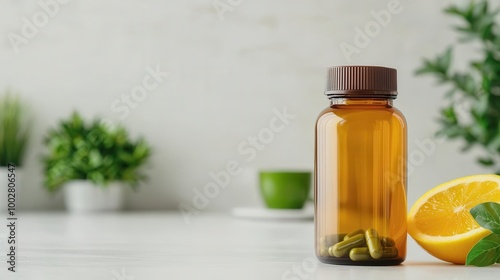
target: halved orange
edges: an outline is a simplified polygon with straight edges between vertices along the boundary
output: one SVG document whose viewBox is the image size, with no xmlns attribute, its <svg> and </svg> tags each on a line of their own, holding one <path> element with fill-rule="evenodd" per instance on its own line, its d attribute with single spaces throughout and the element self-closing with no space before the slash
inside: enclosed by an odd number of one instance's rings
<svg viewBox="0 0 500 280">
<path fill-rule="evenodd" d="M 472 207 L 484 202 L 495 202 L 500 203 L 500 176 L 489 174 L 463 177 L 442 184 L 430 190 L 417 200 L 410 210 L 408 216 L 408 232 L 417 242 L 421 246 L 432 255 L 444 261 L 459 264 L 464 264 L 469 250 L 483 237 L 491 232 L 479 226 L 469 212 Z"/>
</svg>

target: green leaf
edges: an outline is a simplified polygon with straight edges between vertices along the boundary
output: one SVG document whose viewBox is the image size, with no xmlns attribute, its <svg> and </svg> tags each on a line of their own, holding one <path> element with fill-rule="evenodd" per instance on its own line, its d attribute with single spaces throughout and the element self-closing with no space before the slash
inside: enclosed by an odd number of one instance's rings
<svg viewBox="0 0 500 280">
<path fill-rule="evenodd" d="M 456 114 L 455 109 L 453 106 L 453 105 L 446 108 L 443 108 L 441 111 L 442 115 L 446 121 L 450 123 L 451 124 L 456 124 L 458 121 Z"/>
<path fill-rule="evenodd" d="M 485 202 L 487 203 L 482 203 L 472 208 L 470 211 L 471 214 L 480 226 L 493 232 L 500 235 L 500 204 L 492 202 Z"/>
<path fill-rule="evenodd" d="M 441 77 L 442 82 L 447 80 L 447 74 L 449 70 L 452 58 L 452 47 L 448 47 L 443 54 L 439 55 L 433 60 L 424 60 L 423 66 L 421 68 L 417 69 L 415 73 L 418 75 L 425 74 L 435 74 Z"/>
<path fill-rule="evenodd" d="M 96 149 L 94 149 L 90 151 L 89 156 L 89 165 L 91 168 L 95 168 L 100 166 L 102 163 L 102 157 L 98 150 Z"/>
<path fill-rule="evenodd" d="M 446 71 L 447 73 L 450 66 L 452 57 L 452 48 L 450 47 L 439 57 L 438 58 L 438 64 L 441 68 L 442 69 Z"/>
<path fill-rule="evenodd" d="M 493 233 L 482 239 L 475 245 L 473 247 L 469 252 L 466 259 L 466 265 L 472 265 L 482 267 L 491 265 L 497 262 L 500 250 L 500 235 Z"/>
<path fill-rule="evenodd" d="M 478 158 L 478 162 L 483 165 L 488 166 L 493 166 L 495 163 L 493 159 L 491 158 Z"/>
</svg>

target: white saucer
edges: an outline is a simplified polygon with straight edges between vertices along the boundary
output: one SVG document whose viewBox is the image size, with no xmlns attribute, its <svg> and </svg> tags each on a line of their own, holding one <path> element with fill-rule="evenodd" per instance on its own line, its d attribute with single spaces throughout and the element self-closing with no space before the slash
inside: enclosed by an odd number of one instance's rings
<svg viewBox="0 0 500 280">
<path fill-rule="evenodd" d="M 305 205 L 303 209 L 280 209 L 258 208 L 246 208 L 240 207 L 231 209 L 231 213 L 234 217 L 241 218 L 251 219 L 272 220 L 312 220 L 314 217 L 314 210 L 312 205 Z"/>
</svg>

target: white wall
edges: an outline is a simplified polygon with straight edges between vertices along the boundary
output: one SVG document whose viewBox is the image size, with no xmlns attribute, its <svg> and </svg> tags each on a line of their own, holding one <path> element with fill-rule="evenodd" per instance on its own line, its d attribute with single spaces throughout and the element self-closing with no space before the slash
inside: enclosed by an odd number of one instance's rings
<svg viewBox="0 0 500 280">
<path fill-rule="evenodd" d="M 385 9 L 390 0 L 366 1 L 243 0 L 220 19 L 210 0 L 183 1 L 147 0 L 70 1 L 65 5 L 15 53 L 9 40 L 9 31 L 20 35 L 24 16 L 31 20 L 41 9 L 37 1 L 3 0 L 0 4 L 0 89 L 10 86 L 21 91 L 30 106 L 35 125 L 24 172 L 21 207 L 28 210 L 62 208 L 62 194 L 50 195 L 42 187 L 42 176 L 39 158 L 43 153 L 42 138 L 47 129 L 76 109 L 88 117 L 100 116 L 117 120 L 122 114 L 111 108 L 112 102 L 139 85 L 147 74 L 146 67 L 157 67 L 171 74 L 136 107 L 123 121 L 134 135 L 144 135 L 155 148 L 150 168 L 151 181 L 136 193 L 128 196 L 128 207 L 132 209 L 153 209 L 176 208 L 179 202 L 190 202 L 194 188 L 200 189 L 212 180 L 207 173 L 223 170 L 228 161 L 237 160 L 244 168 L 243 174 L 231 178 L 231 184 L 210 202 L 209 209 L 226 209 L 234 206 L 259 204 L 255 172 L 261 168 L 282 168 L 313 169 L 313 130 L 316 116 L 329 102 L 323 95 L 326 65 L 365 64 L 387 65 L 399 69 L 400 96 L 395 103 L 406 115 L 409 125 L 409 152 L 417 150 L 416 141 L 432 137 L 437 127 L 435 120 L 445 89 L 435 87 L 432 79 L 415 77 L 413 73 L 423 57 L 432 56 L 446 47 L 454 38 L 450 28 L 452 22 L 440 12 L 448 1 L 423 0 L 419 1 L 401 0 L 402 9 L 369 45 L 348 61 L 338 47 L 342 42 L 353 43 L 354 27 L 364 27 L 372 18 L 370 12 Z M 475 165 L 472 156 L 459 154 L 456 143 L 442 143 L 418 166 L 409 178 L 409 204 L 428 189 L 441 182 L 463 175 L 484 172 Z M 285 108 L 298 116 L 249 162 L 237 150 L 238 145 L 267 126 L 275 109 Z"/>
</svg>

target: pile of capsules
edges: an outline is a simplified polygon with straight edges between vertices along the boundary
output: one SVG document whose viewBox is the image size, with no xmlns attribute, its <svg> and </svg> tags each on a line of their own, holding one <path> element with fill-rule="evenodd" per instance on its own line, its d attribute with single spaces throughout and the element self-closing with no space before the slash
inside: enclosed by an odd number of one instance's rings
<svg viewBox="0 0 500 280">
<path fill-rule="evenodd" d="M 332 235 L 323 237 L 321 241 L 321 256 L 325 257 L 330 256 L 339 258 L 348 256 L 353 261 L 364 261 L 394 258 L 398 256 L 398 252 L 394 240 L 389 237 L 380 237 L 375 229 L 369 229 L 365 231 L 361 229 L 348 234 Z M 333 242 L 338 242 L 334 244 Z"/>
</svg>

